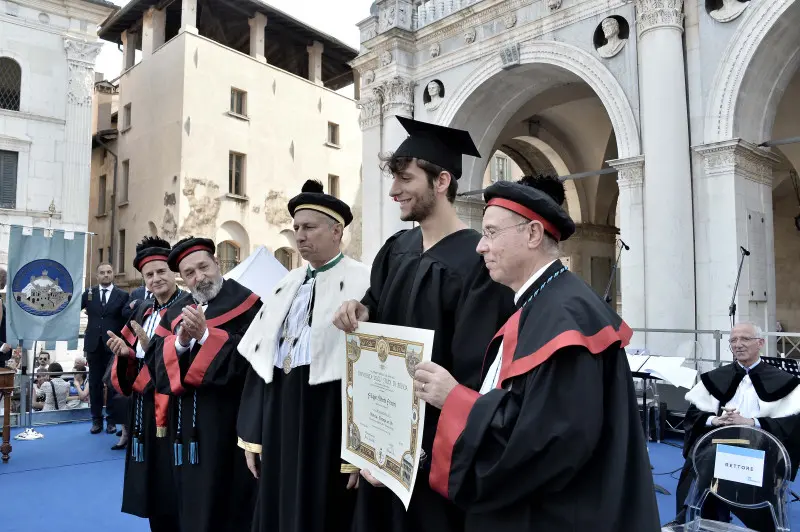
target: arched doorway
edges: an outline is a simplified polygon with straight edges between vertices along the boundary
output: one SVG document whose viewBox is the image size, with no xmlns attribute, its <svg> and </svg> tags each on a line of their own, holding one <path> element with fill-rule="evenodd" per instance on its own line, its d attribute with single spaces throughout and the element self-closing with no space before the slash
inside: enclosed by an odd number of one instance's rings
<svg viewBox="0 0 800 532">
<path fill-rule="evenodd" d="M 500 58 L 489 58 L 469 76 L 467 82 L 456 89 L 439 114 L 438 123 L 470 131 L 480 153 L 492 155 L 481 159 L 466 158 L 463 175 L 459 183 L 459 191 L 480 189 L 502 174 L 512 177 L 516 167 L 523 174 L 563 175 L 595 171 L 608 166 L 607 161 L 639 156 L 640 152 L 638 128 L 626 94 L 615 78 L 598 60 L 579 48 L 562 43 L 532 41 L 520 45 L 520 65 L 510 70 L 503 69 Z M 617 283 L 612 277 L 619 223 L 617 219 L 618 190 L 614 174 L 593 176 L 566 182 L 567 201 L 565 207 L 579 226 L 576 234 L 562 245 L 562 253 L 571 270 L 581 276 L 600 294 L 604 294 L 610 278 L 612 282 L 609 295 L 612 301 L 617 299 Z M 474 227 L 482 206 L 479 196 L 470 196 L 470 214 L 461 215 Z M 629 296 L 643 299 L 643 290 L 630 290 Z"/>
</svg>

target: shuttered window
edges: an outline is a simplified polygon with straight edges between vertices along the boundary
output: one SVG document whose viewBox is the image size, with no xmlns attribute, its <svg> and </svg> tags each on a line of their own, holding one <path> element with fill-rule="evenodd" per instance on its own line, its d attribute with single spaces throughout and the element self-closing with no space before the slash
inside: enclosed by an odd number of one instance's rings
<svg viewBox="0 0 800 532">
<path fill-rule="evenodd" d="M 18 153 L 9 151 L 0 150 L 0 208 L 9 209 L 16 209 L 17 180 Z"/>
</svg>

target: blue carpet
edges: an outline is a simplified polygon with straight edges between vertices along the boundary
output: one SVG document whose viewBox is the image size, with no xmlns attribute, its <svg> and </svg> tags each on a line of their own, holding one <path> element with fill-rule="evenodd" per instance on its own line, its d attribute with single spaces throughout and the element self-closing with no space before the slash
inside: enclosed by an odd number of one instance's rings
<svg viewBox="0 0 800 532">
<path fill-rule="evenodd" d="M 70 423 L 36 428 L 46 438 L 30 441 L 12 440 L 13 450 L 8 464 L 0 464 L 0 498 L 6 502 L 0 514 L 0 528 L 4 532 L 23 532 L 52 529 L 53 516 L 57 516 L 60 523 L 70 529 L 99 530 L 112 530 L 116 532 L 148 532 L 148 521 L 120 512 L 124 465 L 123 452 L 110 450 L 118 437 L 102 433 L 94 436 L 89 433 L 90 423 Z M 681 449 L 665 444 L 650 443 L 650 455 L 655 482 L 669 491 L 671 495 L 656 494 L 662 524 L 668 522 L 676 516 L 674 499 L 679 471 L 669 474 L 683 465 Z M 790 504 L 792 530 L 800 530 L 800 502 Z M 796 483 L 795 491 L 800 492 L 800 483 Z M 13 430 L 12 437 L 21 431 Z"/>
</svg>

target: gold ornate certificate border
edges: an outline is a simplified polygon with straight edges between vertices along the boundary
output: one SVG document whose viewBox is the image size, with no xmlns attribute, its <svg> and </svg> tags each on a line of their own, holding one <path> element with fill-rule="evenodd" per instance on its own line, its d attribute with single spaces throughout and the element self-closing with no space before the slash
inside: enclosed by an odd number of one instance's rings
<svg viewBox="0 0 800 532">
<path fill-rule="evenodd" d="M 391 356 L 405 358 L 406 369 L 412 379 L 417 365 L 422 359 L 425 344 L 392 338 L 355 333 L 346 335 L 347 366 L 346 371 L 346 418 L 348 430 L 347 449 L 387 472 L 409 490 L 413 476 L 413 458 L 416 452 L 420 402 L 413 390 L 413 383 L 411 392 L 412 414 L 410 437 L 410 448 L 403 453 L 400 464 L 392 457 L 386 456 L 361 440 L 359 429 L 353 418 L 353 385 L 354 365 L 364 351 L 370 352 L 370 356 L 377 356 L 383 364 Z"/>
</svg>

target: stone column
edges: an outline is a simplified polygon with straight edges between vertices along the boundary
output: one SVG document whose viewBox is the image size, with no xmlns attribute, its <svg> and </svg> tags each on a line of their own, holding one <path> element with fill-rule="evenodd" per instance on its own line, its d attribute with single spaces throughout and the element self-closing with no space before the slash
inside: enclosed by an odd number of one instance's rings
<svg viewBox="0 0 800 532">
<path fill-rule="evenodd" d="M 736 298 L 736 321 L 753 321 L 765 330 L 774 331 L 776 320 L 776 296 L 772 191 L 772 169 L 779 159 L 767 149 L 762 149 L 739 138 L 695 147 L 695 152 L 702 158 L 704 171 L 695 181 L 696 195 L 698 306 L 697 313 L 698 329 L 730 330 L 729 308 L 743 247 L 751 253 L 745 259 Z M 730 359 L 727 346 L 723 343 L 723 355 Z M 706 348 L 704 343 L 706 359 L 715 352 Z"/>
<path fill-rule="evenodd" d="M 153 7 L 145 12 L 143 19 L 142 42 L 142 59 L 149 57 L 158 48 L 164 44 L 165 36 L 166 12 L 158 10 Z"/>
<path fill-rule="evenodd" d="M 318 41 L 314 41 L 312 45 L 307 47 L 308 55 L 308 72 L 309 80 L 318 85 L 322 85 L 322 54 L 324 49 L 324 45 Z"/>
<path fill-rule="evenodd" d="M 138 44 L 138 39 L 139 35 L 136 33 L 128 31 L 123 31 L 121 35 L 123 50 L 123 71 L 133 67 L 135 64 L 135 54 Z"/>
<path fill-rule="evenodd" d="M 648 324 L 646 316 L 645 263 L 643 195 L 644 183 L 644 156 L 613 160 L 607 163 L 618 170 L 617 181 L 619 192 L 618 202 L 619 216 L 618 222 L 620 230 L 619 237 L 630 249 L 622 251 L 619 264 L 620 274 L 621 309 L 623 317 L 631 328 L 646 328 Z M 631 342 L 633 347 L 646 346 L 646 333 L 636 332 Z"/>
<path fill-rule="evenodd" d="M 249 19 L 250 33 L 250 56 L 263 63 L 267 62 L 265 55 L 265 28 L 267 24 L 267 16 L 260 12 L 255 14 L 255 16 Z"/>
<path fill-rule="evenodd" d="M 198 34 L 197 23 L 197 0 L 182 0 L 181 23 L 181 31 L 185 31 L 191 33 Z"/>
<path fill-rule="evenodd" d="M 645 318 L 648 328 L 677 329 L 695 329 L 694 241 L 688 117 L 682 36 L 683 28 L 683 0 L 636 0 L 639 45 L 640 99 L 641 116 L 645 117 L 642 126 L 642 138 L 645 172 L 643 216 L 644 220 L 645 304 Z M 688 335 L 648 334 L 648 347 L 653 354 L 672 354 Z M 626 317 L 634 314 L 626 309 Z"/>
<path fill-rule="evenodd" d="M 91 133 L 94 68 L 95 61 L 102 48 L 101 43 L 65 38 L 64 45 L 69 72 L 65 132 L 65 158 L 60 203 L 55 206 L 62 214 L 62 222 L 86 228 L 87 220 L 86 215 L 89 211 L 91 150 L 90 131 Z"/>
<path fill-rule="evenodd" d="M 358 103 L 360 110 L 360 125 L 362 132 L 362 249 L 361 261 L 370 265 L 383 242 L 382 215 L 382 207 L 387 190 L 385 180 L 381 173 L 379 155 L 381 151 L 382 97 L 379 91 L 372 91 L 366 94 Z"/>
</svg>

